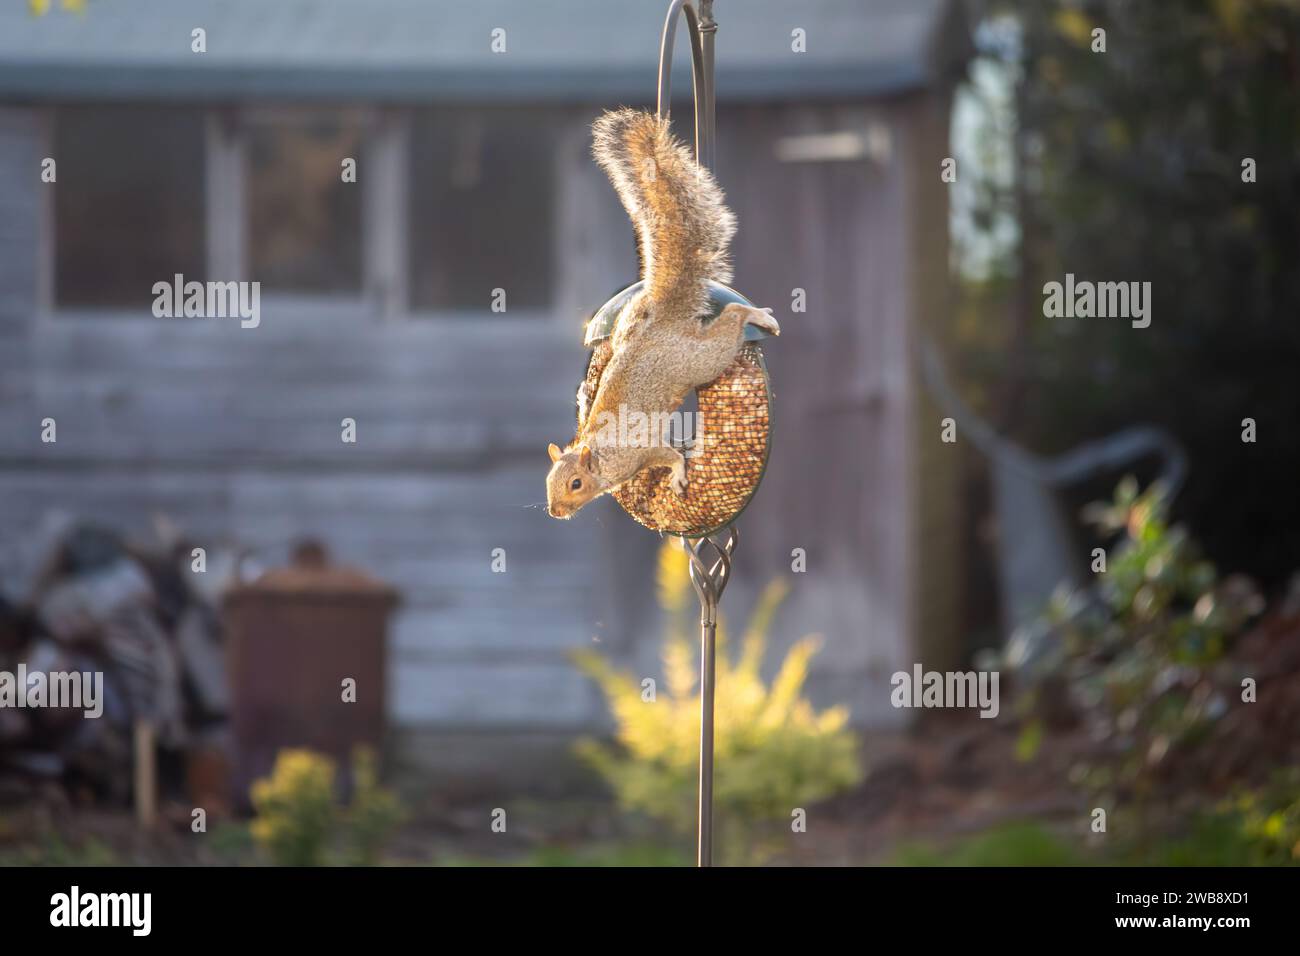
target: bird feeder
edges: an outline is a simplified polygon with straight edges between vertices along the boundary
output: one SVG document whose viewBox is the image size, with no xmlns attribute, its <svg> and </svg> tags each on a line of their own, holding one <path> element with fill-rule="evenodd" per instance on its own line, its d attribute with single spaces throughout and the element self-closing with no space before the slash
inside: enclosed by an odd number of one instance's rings
<svg viewBox="0 0 1300 956">
<path fill-rule="evenodd" d="M 686 454 L 687 492 L 681 497 L 670 488 L 670 472 L 665 469 L 647 469 L 614 490 L 613 497 L 628 514 L 650 530 L 693 538 L 706 537 L 733 523 L 750 501 L 765 471 L 769 451 L 771 390 L 760 342 L 768 333 L 751 324 L 745 328 L 745 342 L 733 363 L 717 380 L 696 390 L 698 432 Z M 591 350 L 584 386 L 593 395 L 613 351 L 610 343 L 615 322 L 624 305 L 643 288 L 640 281 L 612 297 L 588 322 L 585 343 Z M 730 303 L 754 304 L 736 291 L 719 283 L 711 283 L 709 322 L 716 317 Z"/>
<path fill-rule="evenodd" d="M 712 866 L 713 730 L 717 607 L 727 582 L 738 537 L 734 522 L 751 500 L 763 476 L 771 444 L 771 388 L 760 341 L 769 334 L 752 325 L 746 327 L 743 346 L 730 366 L 715 381 L 696 389 L 699 428 L 686 454 L 687 491 L 681 497 L 671 489 L 668 469 L 647 469 L 616 489 L 612 496 L 631 517 L 653 531 L 680 536 L 690 559 L 690 577 L 701 606 L 700 741 L 697 865 Z M 665 120 L 669 115 L 672 50 L 679 13 L 686 17 L 692 56 L 697 163 L 712 170 L 714 155 L 714 44 L 717 25 L 712 15 L 713 0 L 671 0 L 662 34 L 659 66 L 658 115 Z M 612 334 L 621 309 L 643 287 L 641 282 L 628 286 L 603 305 L 588 322 L 584 343 L 590 350 L 584 385 L 593 396 L 612 354 Z M 732 303 L 753 304 L 740 293 L 720 283 L 711 283 L 708 321 L 715 320 L 725 306 Z"/>
</svg>

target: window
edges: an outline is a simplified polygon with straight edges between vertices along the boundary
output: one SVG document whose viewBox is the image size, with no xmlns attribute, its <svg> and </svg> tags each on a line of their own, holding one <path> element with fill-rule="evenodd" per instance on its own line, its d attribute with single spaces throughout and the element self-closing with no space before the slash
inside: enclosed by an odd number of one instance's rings
<svg viewBox="0 0 1300 956">
<path fill-rule="evenodd" d="M 53 157 L 56 161 L 54 272 L 54 303 L 62 307 L 151 309 L 153 284 L 179 273 L 201 280 L 204 275 L 204 119 L 199 110 L 167 107 L 68 106 L 53 113 Z"/>
<path fill-rule="evenodd" d="M 553 218 L 555 134 L 557 125 L 550 110 L 483 107 L 425 109 L 414 114 L 410 158 L 409 279 L 411 308 L 416 312 L 436 310 L 490 311 L 494 289 L 505 289 L 507 310 L 544 308 L 551 304 L 554 248 Z"/>
<path fill-rule="evenodd" d="M 253 114 L 246 125 L 248 177 L 248 273 L 267 290 L 301 293 L 359 293 L 362 285 L 361 225 L 364 123 L 358 114 L 338 111 L 287 110 Z M 343 181 L 343 160 L 351 159 L 359 163 L 355 182 Z"/>
<path fill-rule="evenodd" d="M 556 154 L 565 113 L 552 109 L 466 105 L 411 109 L 379 106 L 245 105 L 226 106 L 61 106 L 54 111 L 54 148 L 58 163 L 54 229 L 54 307 L 145 312 L 153 306 L 153 286 L 180 273 L 188 280 L 251 280 L 284 302 L 308 295 L 313 309 L 329 298 L 346 310 L 371 307 L 380 316 L 463 312 L 492 315 L 502 288 L 508 313 L 549 309 L 554 295 Z M 356 162 L 355 178 L 344 176 L 348 159 Z"/>
</svg>

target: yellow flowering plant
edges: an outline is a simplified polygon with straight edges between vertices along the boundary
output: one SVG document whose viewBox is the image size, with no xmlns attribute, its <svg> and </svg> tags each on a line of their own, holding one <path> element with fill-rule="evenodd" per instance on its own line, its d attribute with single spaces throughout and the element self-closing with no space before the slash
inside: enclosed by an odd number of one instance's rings
<svg viewBox="0 0 1300 956">
<path fill-rule="evenodd" d="M 249 829 L 254 840 L 276 865 L 313 866 L 328 863 L 338 830 L 347 846 L 347 861 L 358 866 L 378 864 L 384 847 L 405 815 L 397 796 L 380 785 L 376 755 L 367 747 L 357 747 L 352 754 L 352 798 L 347 808 L 338 804 L 335 791 L 336 765 L 330 757 L 307 749 L 287 749 L 279 752 L 271 775 L 252 784 L 251 797 L 257 815 Z"/>
<path fill-rule="evenodd" d="M 715 814 L 725 856 L 754 859 L 758 831 L 780 820 L 790 821 L 795 811 L 856 785 L 862 778 L 858 742 L 847 726 L 849 714 L 843 706 L 817 712 L 802 694 L 811 661 L 821 642 L 814 636 L 795 642 L 769 685 L 760 674 L 772 619 L 789 587 L 779 578 L 764 589 L 734 659 L 728 652 L 725 622 L 719 621 L 715 721 Z M 694 827 L 698 760 L 699 706 L 695 612 L 687 571 L 688 558 L 673 538 L 661 548 L 658 575 L 658 596 L 668 624 L 663 650 L 663 689 L 656 687 L 652 700 L 637 676 L 617 669 L 595 652 L 576 653 L 576 664 L 599 685 L 616 720 L 615 742 L 579 741 L 577 753 L 607 781 L 624 809 L 641 812 L 686 834 Z"/>
<path fill-rule="evenodd" d="M 279 752 L 271 775 L 255 782 L 251 789 L 251 799 L 257 815 L 251 826 L 251 833 L 256 843 L 279 865 L 307 866 L 323 864 L 328 840 L 337 816 L 334 797 L 335 763 L 329 757 L 304 749 L 287 749 Z"/>
</svg>

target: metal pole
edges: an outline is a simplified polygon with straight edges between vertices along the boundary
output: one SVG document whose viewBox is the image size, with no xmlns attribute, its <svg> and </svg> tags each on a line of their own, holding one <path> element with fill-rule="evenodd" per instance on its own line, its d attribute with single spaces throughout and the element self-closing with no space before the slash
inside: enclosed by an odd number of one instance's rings
<svg viewBox="0 0 1300 956">
<path fill-rule="evenodd" d="M 713 842 L 712 809 L 714 762 L 714 715 L 717 607 L 722 593 L 729 579 L 732 555 L 738 541 L 738 533 L 734 526 L 729 526 L 717 535 L 684 542 L 690 559 L 690 577 L 701 606 L 700 754 L 697 817 L 697 865 L 704 868 L 712 865 Z"/>
<path fill-rule="evenodd" d="M 688 41 L 691 49 L 693 90 L 697 115 L 697 137 L 696 148 L 698 161 L 700 153 L 698 135 L 698 105 L 705 88 L 703 73 L 704 66 L 697 15 L 693 3 L 688 0 L 673 0 L 668 11 L 661 38 L 657 104 L 657 113 L 662 118 L 668 117 L 671 110 L 671 68 L 677 23 L 679 14 L 683 14 L 687 21 Z"/>
<path fill-rule="evenodd" d="M 712 866 L 713 842 L 712 812 L 714 757 L 714 709 L 716 662 L 716 626 L 718 602 L 729 577 L 731 557 L 739 537 L 732 525 L 715 536 L 682 541 L 690 557 L 690 576 L 701 605 L 700 748 L 697 816 L 697 866 Z M 713 0 L 671 0 L 661 39 L 657 108 L 658 116 L 666 118 L 670 112 L 672 54 L 678 15 L 685 14 L 691 50 L 695 118 L 696 162 L 712 171 L 715 158 L 714 44 L 717 25 L 712 13 Z"/>
<path fill-rule="evenodd" d="M 703 95 L 696 93 L 697 161 L 712 172 L 715 162 L 715 89 L 714 52 L 717 24 L 712 12 L 713 0 L 699 0 L 699 16 L 697 29 L 699 34 L 700 66 L 699 73 L 702 81 Z"/>
<path fill-rule="evenodd" d="M 712 171 L 715 157 L 714 140 L 715 121 L 714 94 L 714 44 L 717 25 L 712 14 L 713 0 L 671 0 L 661 38 L 657 100 L 657 114 L 663 118 L 669 117 L 671 108 L 671 70 L 676 28 L 679 14 L 685 15 L 692 60 L 692 74 L 695 117 L 695 135 L 696 161 Z"/>
<path fill-rule="evenodd" d="M 713 777 L 714 761 L 714 714 L 716 647 L 716 623 L 701 623 L 701 679 L 700 740 L 697 816 L 697 866 L 702 867 L 712 866 L 713 851 L 712 828 Z"/>
</svg>

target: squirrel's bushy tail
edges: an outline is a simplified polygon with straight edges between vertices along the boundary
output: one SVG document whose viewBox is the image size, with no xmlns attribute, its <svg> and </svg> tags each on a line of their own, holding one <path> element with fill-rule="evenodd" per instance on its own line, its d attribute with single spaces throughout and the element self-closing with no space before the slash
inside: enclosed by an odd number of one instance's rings
<svg viewBox="0 0 1300 956">
<path fill-rule="evenodd" d="M 696 163 L 690 151 L 672 135 L 668 121 L 645 111 L 623 109 L 604 114 L 593 124 L 593 155 L 608 175 L 636 229 L 641 248 L 647 293 L 653 302 L 668 309 L 670 314 L 697 314 L 707 307 L 707 281 L 731 282 L 728 248 L 736 227 L 734 217 L 725 204 L 724 195 L 711 173 Z"/>
</svg>

